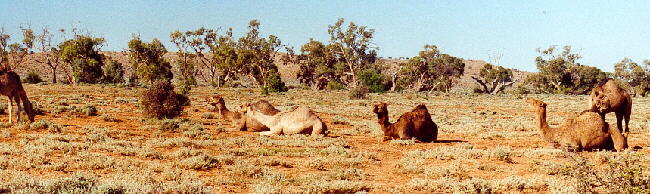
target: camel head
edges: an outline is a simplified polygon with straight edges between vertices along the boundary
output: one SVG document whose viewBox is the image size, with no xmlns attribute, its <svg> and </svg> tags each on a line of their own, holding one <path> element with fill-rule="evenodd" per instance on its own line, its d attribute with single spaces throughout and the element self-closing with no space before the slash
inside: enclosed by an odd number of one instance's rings
<svg viewBox="0 0 650 194">
<path fill-rule="evenodd" d="M 591 110 L 596 111 L 602 113 L 604 113 L 611 108 L 611 104 L 608 97 L 605 95 L 601 93 L 600 94 L 596 93 L 596 95 L 592 97 L 591 102 Z"/>
<path fill-rule="evenodd" d="M 526 102 L 532 105 L 534 109 L 535 108 L 546 108 L 547 104 L 540 100 L 535 99 L 531 98 L 527 98 Z"/>
<path fill-rule="evenodd" d="M 221 107 L 225 107 L 225 103 L 224 99 L 220 96 L 218 95 L 217 95 L 210 97 L 208 100 L 210 105 L 211 105 L 218 109 L 224 109 Z"/>
<path fill-rule="evenodd" d="M 246 113 L 250 110 L 251 110 L 251 104 L 249 103 L 243 103 L 245 104 L 241 104 L 239 110 L 240 112 L 245 114 Z"/>
<path fill-rule="evenodd" d="M 382 103 L 375 104 L 373 110 L 373 112 L 379 115 L 383 114 L 387 114 L 388 113 L 387 106 L 388 106 L 387 104 L 382 102 Z"/>
</svg>

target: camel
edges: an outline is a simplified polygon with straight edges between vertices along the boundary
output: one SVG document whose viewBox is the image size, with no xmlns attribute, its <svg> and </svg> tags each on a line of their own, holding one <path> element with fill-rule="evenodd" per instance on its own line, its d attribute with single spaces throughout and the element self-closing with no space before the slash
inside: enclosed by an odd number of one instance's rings
<svg viewBox="0 0 650 194">
<path fill-rule="evenodd" d="M 389 121 L 387 105 L 385 102 L 374 105 L 373 112 L 377 114 L 379 124 L 384 134 L 385 139 L 388 138 L 398 138 L 403 140 L 407 139 L 416 138 L 416 140 L 423 142 L 435 142 L 437 138 L 438 129 L 436 124 L 432 120 L 430 115 L 425 105 L 421 104 L 417 106 L 410 112 L 404 113 L 395 123 L 391 124 Z"/>
<path fill-rule="evenodd" d="M 245 105 L 241 107 L 245 111 L 245 115 L 258 121 L 268 127 L 271 131 L 265 131 L 260 133 L 261 136 L 288 134 L 309 134 L 314 135 L 321 134 L 326 135 L 327 131 L 327 127 L 317 115 L 312 110 L 305 106 L 293 106 L 290 110 L 273 115 L 266 115 L 249 105 Z"/>
<path fill-rule="evenodd" d="M 21 119 L 21 112 L 23 108 L 27 114 L 30 122 L 34 122 L 35 116 L 35 112 L 30 101 L 29 100 L 23 87 L 18 74 L 12 71 L 6 72 L 0 72 L 0 94 L 8 97 L 9 123 L 12 123 L 12 100 L 16 102 L 18 110 L 16 114 L 17 118 L 16 122 L 19 122 Z M 22 100 L 23 105 L 20 104 Z"/>
<path fill-rule="evenodd" d="M 616 116 L 617 122 L 617 127 L 624 133 L 630 132 L 628 126 L 630 118 L 632 107 L 632 99 L 628 92 L 624 89 L 617 85 L 614 80 L 608 79 L 600 84 L 593 88 L 590 97 L 590 109 L 594 111 L 600 112 L 604 120 L 605 115 L 610 112 L 614 112 Z M 622 127 L 622 120 L 625 119 L 625 128 Z"/>
<path fill-rule="evenodd" d="M 551 128 L 546 121 L 546 108 L 547 104 L 539 100 L 528 98 L 527 103 L 531 104 L 534 109 L 537 113 L 538 127 L 543 138 L 557 148 L 562 147 L 566 148 L 570 151 L 590 151 L 600 149 L 622 151 L 627 147 L 627 139 L 616 126 L 607 123 L 597 112 L 589 111 L 584 111 L 576 117 L 566 119 L 559 127 Z"/>
<path fill-rule="evenodd" d="M 220 96 L 216 95 L 209 98 L 210 104 L 214 106 L 224 119 L 231 121 L 234 128 L 240 131 L 251 131 L 255 132 L 264 131 L 268 131 L 269 128 L 255 120 L 240 113 L 239 112 L 231 111 L 226 107 L 224 99 Z M 267 100 L 261 100 L 254 103 L 248 105 L 258 110 L 264 114 L 269 115 L 274 115 L 281 111 L 274 108 Z"/>
</svg>

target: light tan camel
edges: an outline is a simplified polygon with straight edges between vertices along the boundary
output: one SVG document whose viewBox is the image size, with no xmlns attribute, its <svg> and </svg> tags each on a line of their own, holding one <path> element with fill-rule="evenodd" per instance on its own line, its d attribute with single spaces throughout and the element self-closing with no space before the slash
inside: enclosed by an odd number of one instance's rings
<svg viewBox="0 0 650 194">
<path fill-rule="evenodd" d="M 322 121 L 312 110 L 305 106 L 296 106 L 287 111 L 278 113 L 278 114 L 271 116 L 263 114 L 251 106 L 245 106 L 241 107 L 245 110 L 245 115 L 258 121 L 268 127 L 270 131 L 261 132 L 260 135 L 269 135 L 292 134 L 310 134 L 314 135 L 318 134 L 322 134 L 326 135 L 327 127 Z"/>
<path fill-rule="evenodd" d="M 551 128 L 546 121 L 546 108 L 547 104 L 539 100 L 528 98 L 527 101 L 534 109 L 537 113 L 538 127 L 543 138 L 557 148 L 560 147 L 566 148 L 571 151 L 589 151 L 599 149 L 604 149 L 621 151 L 627 147 L 627 139 L 616 126 L 607 123 L 597 112 L 585 111 L 573 118 L 566 119 L 563 124 L 556 128 Z"/>
<path fill-rule="evenodd" d="M 615 113 L 617 120 L 617 127 L 624 133 L 629 132 L 629 128 L 628 126 L 631 114 L 632 106 L 632 99 L 628 92 L 624 89 L 617 85 L 615 81 L 610 79 L 605 81 L 593 88 L 590 97 L 590 109 L 594 111 L 600 112 L 604 120 L 606 113 L 613 112 Z M 625 128 L 622 127 L 622 120 L 625 119 Z"/>
<path fill-rule="evenodd" d="M 378 122 L 381 127 L 385 138 L 391 138 L 408 139 L 415 138 L 420 141 L 425 142 L 429 142 L 436 141 L 438 132 L 437 125 L 433 122 L 429 113 L 425 105 L 421 104 L 417 106 L 410 112 L 404 113 L 396 122 L 391 124 L 389 121 L 387 105 L 386 103 L 380 103 L 375 105 L 374 104 L 373 112 L 377 114 L 378 118 Z"/>
<path fill-rule="evenodd" d="M 268 131 L 269 128 L 255 120 L 239 113 L 240 112 L 231 111 L 225 106 L 225 102 L 223 98 L 219 95 L 211 96 L 209 100 L 210 104 L 214 106 L 224 119 L 232 122 L 232 126 L 237 130 L 244 131 L 252 131 L 256 132 L 263 131 Z M 266 115 L 274 115 L 280 112 L 280 111 L 274 108 L 267 100 L 261 100 L 254 103 L 248 104 L 245 106 L 250 106 Z"/>
<path fill-rule="evenodd" d="M 12 123 L 12 100 L 16 102 L 18 110 L 16 114 L 18 123 L 21 119 L 21 113 L 24 107 L 24 110 L 27 114 L 30 122 L 34 122 L 35 116 L 35 111 L 34 111 L 31 103 L 27 97 L 26 93 L 21 83 L 19 75 L 12 71 L 6 72 L 0 72 L 0 94 L 8 97 L 9 123 Z M 22 101 L 22 106 L 20 105 Z"/>
</svg>

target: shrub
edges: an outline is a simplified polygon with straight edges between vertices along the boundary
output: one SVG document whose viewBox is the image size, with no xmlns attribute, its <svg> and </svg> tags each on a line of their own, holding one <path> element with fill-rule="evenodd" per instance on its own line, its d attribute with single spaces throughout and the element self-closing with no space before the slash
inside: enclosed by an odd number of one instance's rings
<svg viewBox="0 0 650 194">
<path fill-rule="evenodd" d="M 329 90 L 341 90 L 345 89 L 345 86 L 342 84 L 336 81 L 329 81 L 327 84 L 326 89 Z"/>
<path fill-rule="evenodd" d="M 144 112 L 147 116 L 156 118 L 160 119 L 165 118 L 173 118 L 178 116 L 182 112 L 183 106 L 189 104 L 189 100 L 187 96 L 178 94 L 174 91 L 174 86 L 170 82 L 166 81 L 159 81 L 150 88 L 145 91 L 142 95 L 141 102 Z"/>
<path fill-rule="evenodd" d="M 81 111 L 84 115 L 89 116 L 97 116 L 97 112 L 98 112 L 96 107 L 93 105 L 86 105 Z"/>
<path fill-rule="evenodd" d="M 355 99 L 363 99 L 367 98 L 367 95 L 370 91 L 368 87 L 364 85 L 360 85 L 355 88 L 352 88 L 350 91 L 350 98 Z"/>
<path fill-rule="evenodd" d="M 284 92 L 288 91 L 288 89 L 283 81 L 282 81 L 279 73 L 275 71 L 271 71 L 269 75 L 266 77 L 266 81 L 267 85 L 263 89 L 263 93 L 267 94 L 273 92 Z"/>
<path fill-rule="evenodd" d="M 109 60 L 107 64 L 105 64 L 102 68 L 103 72 L 103 76 L 102 81 L 105 83 L 120 83 L 124 82 L 123 75 L 124 77 L 124 70 L 122 64 L 114 60 Z"/>
<path fill-rule="evenodd" d="M 23 78 L 23 82 L 26 83 L 34 84 L 39 83 L 43 81 L 40 76 L 36 73 L 34 72 L 30 72 L 24 80 Z"/>
<path fill-rule="evenodd" d="M 390 87 L 391 83 L 389 78 L 385 75 L 382 74 L 378 71 L 374 69 L 368 69 L 361 71 L 359 74 L 359 78 L 362 84 L 368 87 L 369 91 L 373 93 L 381 93 L 386 91 L 391 88 Z"/>
<path fill-rule="evenodd" d="M 102 64 L 101 60 L 89 59 L 75 59 L 72 64 L 73 75 L 78 83 L 86 83 L 93 84 L 99 82 L 103 74 L 102 69 L 103 64 Z"/>
</svg>

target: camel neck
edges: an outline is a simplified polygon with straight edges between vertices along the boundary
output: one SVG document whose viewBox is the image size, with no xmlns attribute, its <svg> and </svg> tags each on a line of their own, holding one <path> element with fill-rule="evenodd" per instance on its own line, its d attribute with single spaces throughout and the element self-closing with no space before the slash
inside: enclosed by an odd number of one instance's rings
<svg viewBox="0 0 650 194">
<path fill-rule="evenodd" d="M 220 105 L 219 112 L 222 116 L 225 116 L 231 114 L 231 110 L 230 112 L 225 105 Z"/>
<path fill-rule="evenodd" d="M 263 114 L 263 113 L 257 111 L 249 110 L 246 113 L 255 118 L 256 118 L 257 121 L 267 126 L 270 126 L 273 122 L 274 119 L 276 115 L 272 116 Z"/>
<path fill-rule="evenodd" d="M 538 127 L 544 136 L 548 135 L 550 132 L 550 127 L 547 122 L 546 113 L 546 108 L 540 108 L 538 111 Z"/>
<path fill-rule="evenodd" d="M 381 127 L 383 131 L 387 131 L 386 130 L 390 124 L 388 114 L 386 113 L 384 114 L 377 114 L 378 118 L 378 122 Z"/>
</svg>

